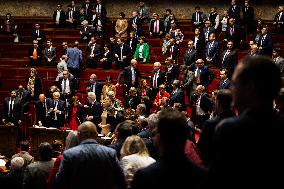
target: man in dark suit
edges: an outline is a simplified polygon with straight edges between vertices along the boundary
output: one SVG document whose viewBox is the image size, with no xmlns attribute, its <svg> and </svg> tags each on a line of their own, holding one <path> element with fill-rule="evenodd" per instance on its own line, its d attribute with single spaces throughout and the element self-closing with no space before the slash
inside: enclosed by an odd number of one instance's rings
<svg viewBox="0 0 284 189">
<path fill-rule="evenodd" d="M 33 42 L 33 47 L 30 48 L 29 51 L 30 65 L 33 66 L 40 66 L 41 62 L 41 58 L 42 54 L 41 49 L 38 44 L 38 42 L 39 41 L 35 40 Z"/>
<path fill-rule="evenodd" d="M 284 8 L 283 6 L 279 6 L 278 9 L 278 11 L 274 18 L 274 20 L 273 24 L 276 28 L 276 33 L 281 34 L 283 34 L 284 32 Z"/>
<path fill-rule="evenodd" d="M 65 101 L 66 100 L 68 100 L 69 101 L 74 94 L 75 96 L 75 92 L 78 88 L 76 78 L 75 80 L 74 76 L 71 76 L 68 70 L 64 70 L 63 73 L 63 77 L 59 77 L 59 79 L 57 83 L 57 87 L 60 89 L 61 93 L 61 99 Z"/>
<path fill-rule="evenodd" d="M 101 47 L 100 45 L 96 43 L 96 41 L 95 37 L 91 37 L 90 41 L 86 49 L 87 58 L 86 63 L 87 67 L 94 68 L 96 68 L 98 64 L 98 62 L 101 56 L 102 52 Z"/>
<path fill-rule="evenodd" d="M 39 41 L 38 42 L 38 46 L 39 44 L 40 49 L 43 49 L 43 43 L 46 39 L 46 36 L 44 31 L 40 30 L 40 26 L 37 22 L 35 25 L 35 27 L 32 31 L 32 34 L 31 34 L 33 42 L 35 40 Z"/>
<path fill-rule="evenodd" d="M 194 43 L 194 47 L 196 50 L 196 55 L 197 59 L 202 58 L 204 57 L 203 48 L 204 50 L 205 44 L 205 40 L 203 35 L 201 35 L 201 33 L 200 28 L 196 28 L 194 32 L 194 35 L 192 39 Z"/>
<path fill-rule="evenodd" d="M 18 126 L 21 122 L 23 112 L 23 108 L 22 104 L 20 100 L 16 95 L 16 90 L 11 90 L 10 92 L 10 96 L 5 98 L 3 104 L 3 117 L 2 122 L 5 123 L 11 123 L 15 125 L 16 126 Z"/>
<path fill-rule="evenodd" d="M 173 62 L 175 64 L 177 64 L 179 53 L 179 49 L 178 45 L 175 44 L 175 40 L 174 39 L 170 39 L 169 41 L 169 45 L 167 46 L 166 53 L 166 58 L 170 58 Z"/>
<path fill-rule="evenodd" d="M 47 46 L 46 47 L 44 50 L 43 55 L 45 62 L 46 65 L 51 66 L 55 66 L 56 64 L 56 47 L 53 47 L 52 44 L 52 40 L 50 39 L 48 39 L 46 43 Z"/>
<path fill-rule="evenodd" d="M 255 28 L 254 17 L 254 9 L 253 7 L 249 5 L 249 0 L 245 0 L 244 7 L 242 8 L 243 16 L 243 21 L 245 26 L 246 32 L 246 34 L 250 34 L 254 32 Z"/>
<path fill-rule="evenodd" d="M 228 41 L 227 46 L 227 50 L 224 51 L 221 58 L 221 68 L 228 70 L 228 76 L 230 80 L 231 78 L 233 73 L 236 66 L 238 62 L 238 58 L 236 50 L 233 50 L 233 43 L 232 41 Z"/>
<path fill-rule="evenodd" d="M 214 152 L 214 147 L 213 149 L 214 141 L 214 132 L 217 125 L 221 121 L 226 118 L 232 117 L 235 115 L 231 108 L 232 96 L 231 91 L 222 89 L 222 90 L 218 91 L 217 95 L 216 96 L 215 110 L 216 115 L 217 116 L 212 119 L 208 120 L 204 123 L 200 137 L 198 141 L 197 146 L 200 152 L 200 156 L 206 166 L 209 166 L 212 160 Z"/>
<path fill-rule="evenodd" d="M 39 100 L 35 102 L 36 114 L 36 122 L 37 122 L 39 126 L 49 127 L 50 125 L 50 121 L 48 112 L 49 112 L 51 104 L 51 100 L 50 98 L 46 98 L 44 94 L 40 94 L 39 96 Z"/>
<path fill-rule="evenodd" d="M 280 71 L 281 77 L 284 77 L 284 60 L 282 56 L 281 55 L 283 52 L 284 51 L 280 48 L 274 48 L 272 53 L 272 57 L 275 64 L 279 67 Z"/>
<path fill-rule="evenodd" d="M 154 13 L 153 16 L 153 18 L 150 22 L 150 28 L 149 33 L 150 31 L 150 36 L 154 38 L 163 38 L 164 34 L 164 23 L 163 21 L 159 19 L 159 15 L 156 13 Z"/>
<path fill-rule="evenodd" d="M 53 127 L 58 129 L 64 126 L 65 122 L 65 111 L 66 105 L 65 101 L 61 100 L 60 97 L 60 92 L 57 92 L 57 91 L 53 93 L 53 99 L 49 101 L 49 105 L 46 106 L 50 107 L 48 111 L 49 123 L 51 124 L 48 126 Z"/>
<path fill-rule="evenodd" d="M 214 149 L 213 160 L 210 168 L 207 187 L 223 189 L 227 188 L 236 189 L 245 186 L 248 188 L 261 188 L 265 187 L 274 188 L 283 188 L 284 184 L 278 172 L 279 168 L 284 166 L 283 161 L 284 155 L 279 152 L 284 143 L 283 135 L 284 129 L 284 118 L 277 114 L 274 108 L 274 100 L 278 95 L 282 84 L 279 69 L 269 57 L 258 56 L 253 58 L 249 57 L 238 64 L 232 78 L 234 84 L 232 88 L 233 106 L 240 116 L 226 119 L 217 125 L 214 136 Z M 267 129 L 273 131 L 273 135 L 267 135 Z M 265 137 L 265 142 L 262 141 Z"/>
<path fill-rule="evenodd" d="M 119 38 L 117 40 L 117 45 L 115 51 L 115 57 L 117 58 L 116 67 L 116 68 L 120 68 L 122 69 L 130 65 L 131 58 L 132 56 L 132 52 L 130 46 L 125 43 L 124 43 L 123 39 Z"/>
<path fill-rule="evenodd" d="M 101 115 L 103 111 L 103 109 L 100 102 L 96 100 L 96 96 L 94 92 L 88 92 L 87 101 L 86 105 L 84 105 L 84 120 L 86 121 L 90 121 L 94 123 L 97 127 L 97 129 L 101 130 L 102 129 L 98 127 L 99 123 L 101 123 Z"/>
<path fill-rule="evenodd" d="M 82 8 L 84 8 L 87 20 L 87 21 L 91 21 L 91 17 L 92 13 L 93 5 L 94 4 L 90 3 L 90 0 L 84 0 L 86 1 L 82 4 Z"/>
<path fill-rule="evenodd" d="M 18 89 L 16 92 L 17 99 L 18 97 L 19 99 L 22 104 L 23 108 L 23 112 L 26 113 L 28 109 L 28 105 L 31 100 L 30 96 L 29 91 L 26 90 L 23 86 L 24 85 L 20 85 L 19 84 Z"/>
<path fill-rule="evenodd" d="M 72 9 L 72 5 L 71 4 L 67 6 L 66 17 L 66 25 L 68 28 L 72 28 L 76 29 L 76 28 L 78 24 L 79 20 L 78 21 L 79 17 L 78 12 L 77 12 Z"/>
<path fill-rule="evenodd" d="M 135 34 L 135 36 L 133 37 L 138 38 L 143 35 L 142 22 L 142 21 L 137 12 L 135 10 L 132 14 L 132 16 L 129 21 L 129 32 L 134 32 Z"/>
<path fill-rule="evenodd" d="M 54 11 L 53 16 L 53 20 L 55 24 L 56 27 L 64 27 L 66 22 L 66 17 L 65 13 L 62 9 L 62 5 L 60 4 L 58 4 L 57 7 L 58 8 Z"/>
<path fill-rule="evenodd" d="M 132 31 L 131 33 L 130 31 L 129 38 L 126 43 L 126 44 L 130 46 L 130 47 L 133 55 L 135 53 L 138 42 L 138 38 L 135 37 L 135 32 Z"/>
<path fill-rule="evenodd" d="M 218 88 L 219 89 L 229 89 L 230 87 L 230 83 L 231 85 L 230 79 L 228 77 L 228 70 L 226 69 L 222 69 L 220 72 L 220 82 Z"/>
<path fill-rule="evenodd" d="M 261 31 L 261 35 L 262 34 L 260 39 L 257 45 L 258 45 L 259 50 L 259 54 L 262 55 L 271 57 L 272 53 L 272 48 L 273 44 L 272 42 L 272 38 L 270 34 L 268 34 L 268 29 L 267 27 L 263 27 Z"/>
<path fill-rule="evenodd" d="M 209 40 L 206 45 L 205 50 L 205 54 L 206 60 L 207 62 L 212 64 L 216 66 L 218 62 L 218 55 L 219 45 L 217 40 L 215 40 L 215 33 L 211 33 L 209 37 Z"/>
<path fill-rule="evenodd" d="M 130 87 L 134 87 L 137 88 L 138 86 L 138 78 L 141 78 L 142 76 L 140 72 L 137 68 L 137 61 L 134 59 L 131 60 L 131 65 L 123 69 L 120 73 L 117 79 L 117 85 L 118 87 L 121 81 L 122 76 L 124 76 L 124 80 L 125 92 L 129 91 Z"/>
<path fill-rule="evenodd" d="M 107 11 L 104 5 L 103 5 L 101 0 L 96 0 L 96 5 L 94 7 L 97 13 L 100 13 L 101 17 L 105 19 L 107 15 Z"/>
<path fill-rule="evenodd" d="M 86 20 L 85 19 L 82 23 L 82 27 L 80 28 L 80 32 L 79 32 L 81 36 L 81 41 L 85 43 L 87 43 L 92 35 L 93 33 L 91 32 L 93 32 L 91 27 L 88 26 L 88 23 L 90 23 Z"/>
<path fill-rule="evenodd" d="M 203 24 L 203 12 L 200 11 L 200 7 L 198 6 L 196 6 L 195 9 L 195 11 L 192 15 L 192 21 L 191 19 L 192 23 L 192 29 L 194 32 L 196 28 L 201 28 Z"/>
<path fill-rule="evenodd" d="M 169 104 L 172 108 L 173 107 L 175 103 L 180 103 L 182 107 L 182 110 L 186 110 L 185 101 L 184 92 L 180 87 L 180 81 L 178 80 L 174 80 L 172 84 L 173 88 L 173 90 L 169 99 Z"/>
<path fill-rule="evenodd" d="M 166 77 L 167 83 L 168 81 L 170 85 L 171 85 L 173 81 L 179 79 L 179 69 L 177 64 L 175 64 L 171 58 L 167 58 L 165 61 L 165 63 L 167 67 L 165 71 L 166 73 L 165 72 L 167 79 Z"/>
<path fill-rule="evenodd" d="M 241 42 L 241 38 L 240 29 L 239 25 L 236 25 L 235 23 L 235 19 L 231 18 L 229 20 L 229 26 L 228 24 L 227 29 L 225 33 L 224 40 L 225 42 L 232 41 L 233 41 L 234 47 L 235 48 L 239 48 L 239 46 Z"/>
<path fill-rule="evenodd" d="M 157 93 L 158 93 L 159 89 L 159 87 L 162 83 L 163 85 L 165 81 L 165 72 L 160 69 L 161 67 L 161 63 L 159 62 L 155 62 L 154 65 L 152 73 L 150 77 L 150 85 L 152 89 L 151 93 L 152 91 L 151 97 L 154 98 L 155 98 Z"/>
<path fill-rule="evenodd" d="M 211 24 L 210 20 L 206 20 L 205 23 L 205 25 L 202 29 L 202 33 L 200 33 L 204 36 L 205 42 L 208 42 L 209 41 L 209 37 L 211 33 L 215 33 L 216 32 L 214 27 L 211 26 Z"/>
<path fill-rule="evenodd" d="M 241 6 L 237 3 L 237 0 L 232 0 L 231 3 L 231 5 L 228 10 L 229 18 L 231 18 L 235 19 L 236 23 L 239 23 L 240 19 Z"/>
<path fill-rule="evenodd" d="M 183 64 L 188 66 L 190 65 L 197 60 L 197 52 L 195 48 L 194 50 L 194 42 L 191 40 L 189 40 L 188 44 L 188 48 L 185 53 L 184 56 L 184 60 Z"/>
<path fill-rule="evenodd" d="M 206 172 L 191 161 L 187 158 L 185 154 L 184 147 L 188 138 L 189 132 L 185 116 L 177 111 L 164 111 L 159 114 L 159 119 L 157 127 L 154 130 L 152 139 L 153 139 L 160 153 L 160 158 L 154 163 L 145 168 L 139 169 L 134 175 L 132 183 L 132 189 L 143 189 L 147 188 L 151 189 L 160 188 L 184 188 L 184 186 L 188 184 L 188 177 L 191 177 L 190 187 L 195 189 L 200 187 L 206 176 Z M 185 171 L 188 174 L 184 174 Z"/>
<path fill-rule="evenodd" d="M 98 81 L 97 80 L 97 75 L 95 74 L 91 74 L 90 77 L 89 81 L 87 83 L 87 87 L 86 91 L 89 92 L 94 92 L 96 96 L 96 99 L 99 103 L 101 100 L 102 86 L 102 82 Z"/>
</svg>

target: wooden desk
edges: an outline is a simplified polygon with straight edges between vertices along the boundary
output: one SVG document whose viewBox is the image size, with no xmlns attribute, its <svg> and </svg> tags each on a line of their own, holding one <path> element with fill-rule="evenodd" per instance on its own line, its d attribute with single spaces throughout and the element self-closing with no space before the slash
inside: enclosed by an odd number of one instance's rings
<svg viewBox="0 0 284 189">
<path fill-rule="evenodd" d="M 0 125 L 0 151 L 1 155 L 3 155 L 8 158 L 10 158 L 15 154 L 17 149 L 17 144 L 16 146 L 19 130 L 19 128 L 15 126 L 8 126 Z"/>
<path fill-rule="evenodd" d="M 68 136 L 69 131 L 64 131 L 56 129 L 41 128 L 37 128 L 31 127 L 29 129 L 28 127 L 28 132 L 31 139 L 31 145 L 32 147 L 31 154 L 37 161 L 38 157 L 38 146 L 43 142 L 48 142 L 51 144 L 52 144 L 54 140 L 61 140 L 63 144 L 63 149 L 65 145 L 65 141 L 67 134 Z"/>
</svg>

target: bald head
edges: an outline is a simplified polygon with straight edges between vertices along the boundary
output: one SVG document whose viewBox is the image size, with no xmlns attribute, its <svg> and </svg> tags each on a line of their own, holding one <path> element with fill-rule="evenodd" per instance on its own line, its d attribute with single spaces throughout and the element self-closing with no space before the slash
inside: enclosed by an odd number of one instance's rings
<svg viewBox="0 0 284 189">
<path fill-rule="evenodd" d="M 96 126 L 93 122 L 89 121 L 85 121 L 87 122 L 84 122 L 80 125 L 78 129 L 78 133 L 79 141 L 82 142 L 83 140 L 90 139 L 96 139 L 98 135 L 97 128 L 96 130 Z"/>
</svg>

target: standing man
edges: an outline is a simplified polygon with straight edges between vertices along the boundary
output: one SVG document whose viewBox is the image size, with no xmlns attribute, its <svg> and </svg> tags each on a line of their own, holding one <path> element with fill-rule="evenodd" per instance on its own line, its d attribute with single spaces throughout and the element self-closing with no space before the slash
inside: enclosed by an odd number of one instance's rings
<svg viewBox="0 0 284 189">
<path fill-rule="evenodd" d="M 75 78 L 79 78 L 80 76 L 80 68 L 82 64 L 82 51 L 78 48 L 79 44 L 79 42 L 77 41 L 75 41 L 74 45 L 71 49 L 71 47 L 67 48 L 67 55 L 68 59 L 67 60 L 67 67 L 69 71 Z"/>
<path fill-rule="evenodd" d="M 154 38 L 163 38 L 164 34 L 164 23 L 159 19 L 159 15 L 157 13 L 153 13 L 153 18 L 150 22 L 150 36 Z"/>
<path fill-rule="evenodd" d="M 21 122 L 23 111 L 23 107 L 21 102 L 19 98 L 17 98 L 16 94 L 16 90 L 11 90 L 10 92 L 10 96 L 5 98 L 3 104 L 3 116 L 4 116 L 2 120 L 3 123 L 9 123 L 9 122 L 15 125 L 16 126 L 18 126 Z"/>
<path fill-rule="evenodd" d="M 63 5 L 59 4 L 58 3 L 57 8 L 54 12 L 53 15 L 53 20 L 55 24 L 55 26 L 60 28 L 65 26 L 66 18 L 65 12 L 62 10 L 62 6 Z"/>
<path fill-rule="evenodd" d="M 124 43 L 124 40 L 120 38 L 118 38 L 117 41 L 117 45 L 115 51 L 115 57 L 117 58 L 116 67 L 117 69 L 118 67 L 122 69 L 130 65 L 131 58 L 132 56 L 132 52 L 131 48 L 128 44 Z"/>
<path fill-rule="evenodd" d="M 243 17 L 244 24 L 245 26 L 246 34 L 250 34 L 254 32 L 255 31 L 254 27 L 255 29 L 254 16 L 254 8 L 249 4 L 249 0 L 245 0 L 245 2 L 243 8 L 242 7 Z"/>
<path fill-rule="evenodd" d="M 92 68 L 96 68 L 99 60 L 101 56 L 102 52 L 101 47 L 100 45 L 96 43 L 96 41 L 95 37 L 91 37 L 91 38 L 86 50 L 87 58 L 86 62 L 86 66 Z"/>
<path fill-rule="evenodd" d="M 46 47 L 44 50 L 43 54 L 45 62 L 46 65 L 48 66 L 52 66 L 56 65 L 56 47 L 53 47 L 52 44 L 52 40 L 50 39 L 48 39 L 46 43 L 47 46 Z"/>
<path fill-rule="evenodd" d="M 152 89 L 151 93 L 152 91 L 151 97 L 154 98 L 155 98 L 157 93 L 158 93 L 159 89 L 159 87 L 162 83 L 163 85 L 165 81 L 165 72 L 161 70 L 161 63 L 159 62 L 155 62 L 153 66 L 154 66 L 153 68 L 152 75 L 150 77 L 150 84 Z"/>
<path fill-rule="evenodd" d="M 36 112 L 36 122 L 37 122 L 39 126 L 49 127 L 50 126 L 49 119 L 49 111 L 51 103 L 51 99 L 45 97 L 45 94 L 40 94 L 39 96 L 39 100 L 35 102 Z"/>
<path fill-rule="evenodd" d="M 40 25 L 37 23 L 36 22 L 34 29 L 32 30 L 32 34 L 31 34 L 33 42 L 35 40 L 39 41 L 38 42 L 38 46 L 39 44 L 40 49 L 43 49 L 43 42 L 44 42 L 46 37 L 45 32 L 40 29 Z"/>
<path fill-rule="evenodd" d="M 58 80 L 57 86 L 60 90 L 62 95 L 61 99 L 64 100 L 70 100 L 73 95 L 75 95 L 75 91 L 77 90 L 78 86 L 77 87 L 77 82 L 76 78 L 73 77 L 75 76 L 71 76 L 68 70 L 64 70 L 63 73 L 63 77 L 59 77 L 59 82 Z"/>
<path fill-rule="evenodd" d="M 95 74 L 91 74 L 88 82 L 87 83 L 87 90 L 85 91 L 90 92 L 91 92 L 95 93 L 96 97 L 96 99 L 99 103 L 101 100 L 102 86 L 102 82 L 98 81 L 97 80 L 97 75 Z"/>
<path fill-rule="evenodd" d="M 221 65 L 222 69 L 224 69 L 228 70 L 228 76 L 230 80 L 231 78 L 233 73 L 236 66 L 238 62 L 238 56 L 236 50 L 233 49 L 233 45 L 234 45 L 232 41 L 228 41 L 227 46 L 227 50 L 224 51 L 221 58 Z"/>
<path fill-rule="evenodd" d="M 188 43 L 188 48 L 185 53 L 184 56 L 184 60 L 183 64 L 187 66 L 191 65 L 191 64 L 197 60 L 197 52 L 195 48 L 194 50 L 194 42 L 191 40 L 189 40 Z"/>
<path fill-rule="evenodd" d="M 60 99 L 60 92 L 57 92 L 57 91 L 53 93 L 53 99 L 48 103 L 50 103 L 49 105 L 50 109 L 49 110 L 50 126 L 55 128 L 59 129 L 64 126 L 65 120 L 65 109 L 66 105 L 64 101 Z"/>
</svg>

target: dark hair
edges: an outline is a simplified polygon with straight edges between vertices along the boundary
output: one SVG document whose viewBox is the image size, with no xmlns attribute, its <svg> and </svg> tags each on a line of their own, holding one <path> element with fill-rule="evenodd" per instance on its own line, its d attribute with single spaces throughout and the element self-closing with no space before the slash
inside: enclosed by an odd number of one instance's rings
<svg viewBox="0 0 284 189">
<path fill-rule="evenodd" d="M 30 145 L 29 141 L 25 140 L 23 141 L 21 141 L 20 144 L 20 149 L 23 151 L 28 151 L 30 146 Z"/>
<path fill-rule="evenodd" d="M 216 99 L 222 108 L 224 111 L 224 109 L 226 110 L 231 109 L 232 95 L 231 91 L 227 89 L 222 89 L 218 91 L 216 97 Z"/>
<path fill-rule="evenodd" d="M 62 141 L 60 140 L 54 140 L 52 144 L 52 147 L 54 151 L 60 151 L 62 149 L 63 145 Z"/>
<path fill-rule="evenodd" d="M 256 57 L 247 57 L 243 62 L 243 68 L 240 72 L 238 76 L 240 80 L 241 84 L 245 85 L 249 82 L 248 81 L 252 82 L 255 86 L 255 88 L 257 91 L 257 95 L 261 97 L 265 100 L 273 100 L 278 94 L 280 90 L 282 82 L 280 75 L 280 71 L 276 64 L 275 64 L 271 58 L 264 56 L 258 56 Z M 270 77 L 265 77 L 263 76 L 267 75 Z"/>
<path fill-rule="evenodd" d="M 282 52 L 282 49 L 277 47 L 278 48 L 274 48 L 273 51 L 275 51 L 279 56 Z"/>
<path fill-rule="evenodd" d="M 160 137 L 161 142 L 166 146 L 170 146 L 181 150 L 185 149 L 184 148 L 185 143 L 188 137 L 188 131 L 186 119 L 185 115 L 179 112 L 175 111 L 174 111 L 164 110 L 166 111 L 162 111 L 159 115 L 159 120 L 157 126 Z"/>
<path fill-rule="evenodd" d="M 118 124 L 116 128 L 116 132 L 118 133 L 119 137 L 119 139 L 125 140 L 127 137 L 132 135 L 133 134 L 132 130 L 135 125 L 134 121 L 128 120 L 126 120 Z"/>
<path fill-rule="evenodd" d="M 166 12 L 169 12 L 171 15 L 171 9 L 166 9 Z"/>
<path fill-rule="evenodd" d="M 121 16 L 124 20 L 125 16 L 124 12 L 120 12 L 119 15 L 120 16 Z"/>
<path fill-rule="evenodd" d="M 52 145 L 51 147 L 50 143 L 46 142 L 44 142 L 40 144 L 38 150 L 38 154 L 41 161 L 49 161 L 51 160 L 53 151 L 52 150 Z"/>
<path fill-rule="evenodd" d="M 196 6 L 195 9 L 196 10 L 200 10 L 200 6 Z"/>
<path fill-rule="evenodd" d="M 106 81 L 112 81 L 112 77 L 108 75 L 106 78 Z"/>
</svg>

